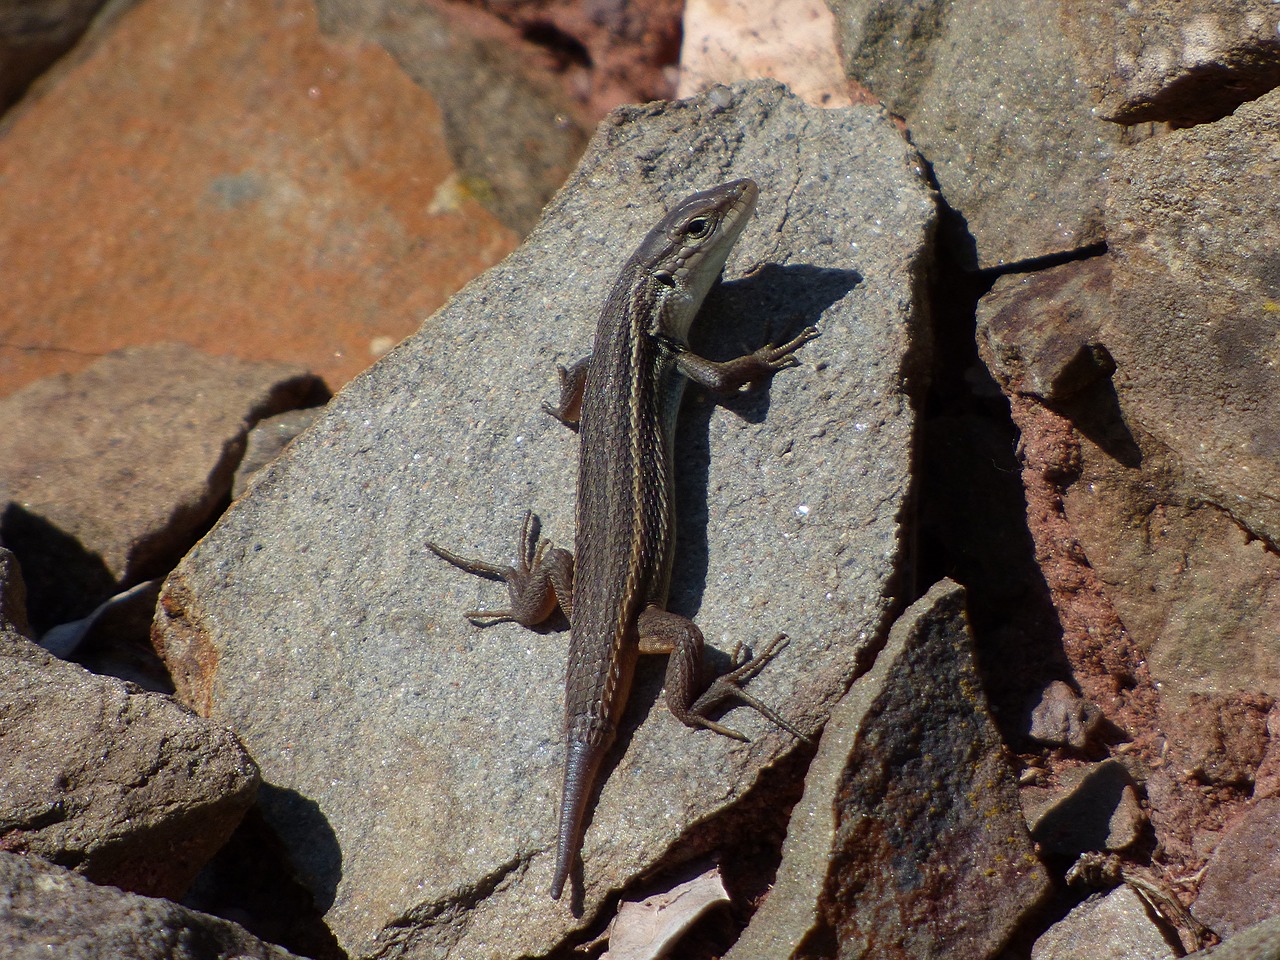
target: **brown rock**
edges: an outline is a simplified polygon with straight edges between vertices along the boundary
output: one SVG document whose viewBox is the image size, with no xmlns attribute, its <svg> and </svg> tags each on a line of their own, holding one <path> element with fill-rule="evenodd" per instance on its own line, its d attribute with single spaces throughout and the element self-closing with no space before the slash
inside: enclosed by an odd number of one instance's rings
<svg viewBox="0 0 1280 960">
<path fill-rule="evenodd" d="M 776 886 L 728 958 L 734 960 L 811 956 L 815 945 L 835 937 L 841 956 L 987 958 L 997 954 L 1022 919 L 1048 896 L 1050 883 L 1029 842 L 1006 754 L 981 694 L 964 609 L 964 589 L 944 579 L 907 610 L 895 624 L 871 671 L 857 681 L 833 713 L 809 773 L 804 797 L 794 811 Z"/>
<path fill-rule="evenodd" d="M 0 630 L 29 638 L 33 636 L 27 619 L 26 606 L 26 592 L 20 565 L 11 551 L 0 546 Z"/>
<path fill-rule="evenodd" d="M 1216 695 L 1192 694 L 1183 708 L 1170 710 L 1164 724 L 1169 740 L 1169 760 L 1185 774 L 1203 784 L 1218 786 L 1251 786 L 1268 744 L 1267 716 L 1274 703 L 1272 698 L 1260 695 Z"/>
<path fill-rule="evenodd" d="M 1216 120 L 1229 114 L 1238 106 L 1280 85 L 1280 43 L 1274 5 L 1270 0 L 1147 0 L 1141 4 L 1120 4 L 1104 0 L 1062 0 L 1062 21 L 1065 31 L 1078 43 L 1085 76 L 1098 99 L 1100 114 L 1123 125 L 1156 120 L 1184 126 Z"/>
<path fill-rule="evenodd" d="M 322 36 L 313 6 L 299 0 L 268 6 L 201 0 L 180 4 L 142 0 L 93 37 L 49 82 L 42 98 L 22 105 L 0 133 L 0 286 L 6 294 L 1 308 L 0 395 L 55 371 L 81 369 L 89 359 L 125 345 L 180 338 L 195 347 L 245 358 L 300 361 L 338 386 L 412 331 L 461 284 L 511 250 L 516 236 L 485 211 L 453 171 L 439 108 L 378 45 Z"/>
<path fill-rule="evenodd" d="M 1280 794 L 1280 703 L 1273 705 L 1266 718 L 1267 746 L 1255 775 L 1254 798 L 1261 798 Z"/>
<path fill-rule="evenodd" d="M 256 766 L 230 732 L 207 723 L 169 698 L 94 674 L 55 658 L 14 633 L 0 633 L 0 773 L 0 849 L 28 853 L 75 869 L 90 879 L 153 895 L 180 896 L 206 861 L 229 836 L 253 800 L 259 780 Z"/>
<path fill-rule="evenodd" d="M 844 956 L 989 957 L 1005 943 L 1023 916 L 1046 898 L 1050 882 L 1027 837 L 1006 752 L 981 694 L 965 615 L 963 589 L 945 580 L 918 601 L 894 628 L 904 634 L 902 651 L 885 662 L 883 687 L 862 693 L 871 721 L 863 727 L 847 760 L 836 797 L 836 841 L 827 904 Z"/>
<path fill-rule="evenodd" d="M 580 125 L 575 103 L 557 86 L 554 67 L 536 54 L 527 38 L 539 35 L 526 16 L 521 29 L 503 28 L 496 19 L 482 15 L 466 4 L 370 3 L 365 0 L 321 0 L 317 5 L 323 27 L 356 41 L 378 44 L 393 57 L 402 70 L 430 94 L 440 114 L 449 158 L 459 168 L 450 189 L 457 193 L 455 203 L 472 196 L 498 217 L 502 223 L 523 235 L 533 228 L 543 207 L 564 181 L 586 145 L 587 131 L 600 117 L 595 114 Z M 519 21 L 522 4 L 490 6 L 494 14 Z M 541 7 L 536 21 L 553 32 L 553 10 Z"/>
<path fill-rule="evenodd" d="M 1083 751 L 1096 740 L 1105 722 L 1102 712 L 1096 705 L 1080 697 L 1063 681 L 1054 681 L 1046 687 L 1031 712 L 1028 734 L 1032 739 L 1049 746 L 1065 746 L 1077 751 Z"/>
<path fill-rule="evenodd" d="M 1165 695 L 1178 700 L 1195 691 L 1280 690 L 1280 670 L 1268 639 L 1280 617 L 1280 559 L 1225 510 L 1203 501 L 1175 452 L 1142 427 L 1143 406 L 1133 409 L 1133 391 L 1118 393 L 1099 367 L 1080 361 L 1108 357 L 1115 326 L 1110 257 L 1098 257 L 1019 277 L 1003 277 L 979 304 L 978 342 L 983 359 L 1011 398 L 1011 408 L 1022 434 L 1020 448 L 1027 465 L 1029 512 L 1034 535 L 1043 540 L 1045 513 L 1038 486 L 1049 482 L 1048 505 L 1063 512 L 1073 542 L 1064 553 L 1082 553 L 1139 649 L 1134 661 L 1145 659 L 1156 679 L 1166 683 Z M 1066 577 L 1055 599 L 1063 611 L 1080 602 L 1084 593 Z M 1148 394 L 1143 368 L 1123 372 Z M 1117 644 L 1109 644 L 1103 655 L 1116 659 Z M 1084 672 L 1076 673 L 1083 686 L 1092 683 Z M 1052 551 L 1041 546 L 1047 569 Z M 1053 411 L 1029 398 L 1041 398 Z"/>
<path fill-rule="evenodd" d="M 9 960 L 35 960 L 54 956 L 60 960 L 106 960 L 112 958 L 139 960 L 293 960 L 295 954 L 257 939 L 235 923 L 187 909 L 167 900 L 155 899 L 92 883 L 68 871 L 33 858 L 0 852 L 0 941 Z"/>
<path fill-rule="evenodd" d="M 1280 285 L 1274 260 L 1280 237 L 1280 95 L 1279 88 L 1220 121 L 1152 139 L 1120 155 L 1113 172 L 1107 208 L 1108 244 L 1113 256 L 1113 311 L 1102 336 L 1118 367 L 1115 380 L 1125 416 L 1172 450 L 1197 492 L 1273 547 L 1280 542 L 1280 419 L 1275 416 L 1275 399 L 1280 393 L 1280 362 L 1276 362 L 1276 319 L 1280 314 Z"/>
<path fill-rule="evenodd" d="M 1225 939 L 1261 921 L 1280 915 L 1280 798 L 1272 797 L 1260 801 L 1231 826 L 1220 842 L 1205 870 L 1198 897 L 1192 907 L 1193 915 Z"/>
<path fill-rule="evenodd" d="M 1229 513 L 1198 498 L 1169 449 L 1140 431 L 1136 439 L 1112 433 L 1107 423 L 1118 424 L 1114 397 L 1100 394 L 1092 412 L 1074 411 L 1080 430 L 1081 470 L 1063 495 L 1066 513 L 1092 567 L 1102 579 L 1127 628 L 1143 650 L 1152 676 L 1164 685 L 1163 695 L 1178 705 L 1193 693 L 1261 692 L 1280 696 L 1280 663 L 1274 655 L 1275 624 L 1280 623 L 1280 558 L 1262 541 L 1246 532 Z"/>
<path fill-rule="evenodd" d="M 117 588 L 165 572 L 197 538 L 227 496 L 249 427 L 259 418 L 322 398 L 323 385 L 299 368 L 208 356 L 181 345 L 130 348 L 103 358 L 79 374 L 50 377 L 0 401 L 0 417 L 8 426 L 0 437 L 0 535 L 23 565 L 33 626 L 39 631 L 86 615 Z"/>
<path fill-rule="evenodd" d="M 1111 289 L 1110 261 L 1104 255 L 1032 273 L 1007 275 L 997 280 L 990 293 L 980 300 L 977 317 L 977 334 L 980 353 L 989 370 L 1007 391 L 1033 395 L 1049 402 L 1061 401 L 1114 371 L 1114 364 L 1099 337 L 1099 327 L 1107 312 Z"/>
<path fill-rule="evenodd" d="M 0 115 L 18 100 L 31 82 L 75 44 L 105 0 L 60 0 L 56 3 L 33 3 L 28 0 L 6 0 L 0 7 Z"/>
</svg>

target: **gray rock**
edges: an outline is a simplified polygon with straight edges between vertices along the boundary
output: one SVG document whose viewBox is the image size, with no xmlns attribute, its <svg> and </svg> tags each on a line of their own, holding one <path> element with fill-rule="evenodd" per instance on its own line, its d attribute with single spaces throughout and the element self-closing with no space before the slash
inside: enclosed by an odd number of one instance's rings
<svg viewBox="0 0 1280 960">
<path fill-rule="evenodd" d="M 413 337 L 348 386 L 186 559 L 167 583 L 156 633 L 184 700 L 237 730 L 274 787 L 263 806 L 344 948 L 356 956 L 426 954 L 477 957 L 543 953 L 590 925 L 607 895 L 660 863 L 700 821 L 723 814 L 795 741 L 742 710 L 728 720 L 753 738 L 747 746 L 685 730 L 656 703 L 662 664 L 642 664 L 619 749 L 593 810 L 584 845 L 584 911 L 578 919 L 548 897 L 561 760 L 565 633 L 534 634 L 509 624 L 477 631 L 462 611 L 504 601 L 504 590 L 442 564 L 423 545 L 429 538 L 476 556 L 510 560 L 522 511 L 540 510 L 549 539 L 571 545 L 576 437 L 538 408 L 556 390 L 553 366 L 587 352 L 597 315 L 619 267 L 666 206 L 693 189 L 749 174 L 763 186 L 760 207 L 729 264 L 730 282 L 711 295 L 699 349 L 724 358 L 815 321 L 824 335 L 801 352 L 801 365 L 726 409 L 691 395 L 676 442 L 680 522 L 672 608 L 695 617 L 714 648 L 789 634 L 792 645 L 751 686 L 804 728 L 815 729 L 846 687 L 858 656 L 880 631 L 899 555 L 899 520 L 907 491 L 923 287 L 935 210 L 916 155 L 885 116 L 873 108 L 813 111 L 769 81 L 620 112 L 602 126 L 592 151 L 523 247 L 460 294 Z"/>
<path fill-rule="evenodd" d="M 1038 742 L 1052 746 L 1065 746 L 1077 751 L 1083 751 L 1096 740 L 1106 720 L 1097 705 L 1080 697 L 1070 686 L 1061 681 L 1054 681 L 1047 686 L 1031 711 L 1028 735 Z"/>
<path fill-rule="evenodd" d="M 895 624 L 871 671 L 859 679 L 833 712 L 792 819 L 775 887 L 726 960 L 758 960 L 825 955 L 820 946 L 835 937 L 842 957 L 883 956 L 982 958 L 996 956 L 1020 922 L 1050 895 L 1050 879 L 1036 858 L 1022 818 L 1008 757 L 981 694 L 960 586 L 944 579 L 907 610 Z"/>
<path fill-rule="evenodd" d="M 299 368 L 276 363 L 254 363 L 207 355 L 187 346 L 166 344 L 125 349 L 109 354 L 82 371 L 40 380 L 0 401 L 0 420 L 7 425 L 0 437 L 0 539 L 22 562 L 32 624 L 38 631 L 85 616 L 121 586 L 165 572 L 195 540 L 227 495 L 249 426 L 258 419 L 301 404 L 323 388 L 319 381 Z"/>
<path fill-rule="evenodd" d="M 1025 788 L 1021 795 L 1032 837 L 1048 851 L 1073 858 L 1084 852 L 1122 850 L 1136 843 L 1146 822 L 1137 794 L 1135 782 L 1123 763 L 1114 758 L 1098 763 L 1076 768 L 1064 775 L 1061 787 L 1052 789 Z"/>
<path fill-rule="evenodd" d="M 1099 114 L 1124 125 L 1156 120 L 1184 126 L 1216 120 L 1231 113 L 1236 107 L 1280 85 L 1280 43 L 1274 3 L 1269 0 L 1149 0 L 1141 4 L 1119 4 L 1104 0 L 1066 0 L 1061 5 L 1063 29 L 1077 42 L 1086 77 L 1099 103 Z"/>
<path fill-rule="evenodd" d="M 1274 363 L 1276 318 L 1280 309 L 1280 280 L 1275 259 L 1280 237 L 1280 90 L 1276 90 L 1220 121 L 1153 139 L 1121 155 L 1113 176 L 1107 214 L 1109 246 L 1113 254 L 1113 312 L 1103 338 L 1118 366 L 1115 380 L 1125 415 L 1174 451 L 1201 495 L 1275 547 L 1280 541 L 1280 420 L 1275 415 L 1275 397 L 1280 394 L 1280 364 Z"/>
<path fill-rule="evenodd" d="M 55 658 L 15 633 L 0 633 L 0 775 L 0 832 L 4 849 L 29 853 L 73 868 L 90 879 L 154 895 L 180 896 L 206 861 L 223 844 L 252 802 L 259 782 L 257 769 L 230 733 L 213 726 L 162 695 L 148 693 Z"/>
<path fill-rule="evenodd" d="M 1249 928 L 1214 947 L 1187 955 L 1188 959 L 1196 958 L 1218 960 L 1280 960 L 1280 916 L 1276 916 Z"/>
<path fill-rule="evenodd" d="M 1224 938 L 1229 938 L 1268 918 L 1280 917 L 1280 796 L 1260 800 L 1227 830 L 1205 869 L 1197 899 L 1191 909 L 1194 916 Z"/>
<path fill-rule="evenodd" d="M 259 940 L 234 923 L 187 909 L 169 901 L 145 897 L 92 883 L 71 872 L 33 858 L 0 851 L 0 939 L 6 960 L 123 960 L 291 960 L 295 955 Z"/>
<path fill-rule="evenodd" d="M 1032 960 L 1159 960 L 1179 956 L 1152 918 L 1151 913 L 1143 899 L 1127 885 L 1121 885 L 1107 893 L 1093 896 L 1076 907 L 1062 920 L 1055 924 L 1035 942 L 1031 955 Z"/>
<path fill-rule="evenodd" d="M 245 451 L 234 477 L 231 495 L 233 499 L 238 499 L 251 487 L 258 472 L 278 456 L 292 440 L 318 418 L 322 411 L 318 406 L 304 409 L 292 410 L 264 419 L 255 425 L 247 436 Z"/>
<path fill-rule="evenodd" d="M 1083 70 L 1074 49 L 1060 29 L 1058 0 L 1022 0 L 955 5 L 934 0 L 905 4 L 871 0 L 828 0 L 835 17 L 847 75 L 865 85 L 906 121 L 914 141 L 929 161 L 946 202 L 963 218 L 972 242 L 960 230 L 948 237 L 962 265 L 987 268 L 1076 249 L 1103 240 L 1104 180 L 1108 165 L 1126 133 L 1093 114 L 1090 91 L 1078 78 Z"/>
</svg>

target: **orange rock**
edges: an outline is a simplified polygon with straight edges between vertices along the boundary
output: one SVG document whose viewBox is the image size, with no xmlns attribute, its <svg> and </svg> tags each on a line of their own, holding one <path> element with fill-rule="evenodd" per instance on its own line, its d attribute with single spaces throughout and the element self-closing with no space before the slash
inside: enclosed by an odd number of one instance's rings
<svg viewBox="0 0 1280 960">
<path fill-rule="evenodd" d="M 322 37 L 311 5 L 295 0 L 267 4 L 169 3 L 144 0 L 90 42 L 9 119 L 0 140 L 0 396 L 54 372 L 79 370 L 99 355 L 126 345 L 178 339 L 209 352 L 302 363 L 338 387 L 407 335 L 467 280 L 511 251 L 518 238 L 468 195 L 447 156 L 439 109 L 377 45 Z"/>
</svg>

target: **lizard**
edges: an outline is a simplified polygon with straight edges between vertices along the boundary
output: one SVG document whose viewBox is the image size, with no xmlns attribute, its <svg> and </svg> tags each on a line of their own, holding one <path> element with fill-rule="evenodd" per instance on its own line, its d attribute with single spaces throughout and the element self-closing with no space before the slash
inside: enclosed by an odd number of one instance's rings
<svg viewBox="0 0 1280 960">
<path fill-rule="evenodd" d="M 538 538 L 536 519 L 526 511 L 513 567 L 465 558 L 430 541 L 426 545 L 440 558 L 465 571 L 507 584 L 511 604 L 506 610 L 473 610 L 464 615 L 480 626 L 509 621 L 532 627 L 549 618 L 559 605 L 569 622 L 570 636 L 565 699 L 566 755 L 551 897 L 559 899 L 581 844 L 586 809 L 601 763 L 612 746 L 640 653 L 669 654 L 664 693 L 671 713 L 684 724 L 745 741 L 744 735 L 706 716 L 727 699 L 737 698 L 802 740 L 804 734 L 741 687 L 786 645 L 781 633 L 757 655 L 745 660 L 740 642 L 730 670 L 701 691 L 703 635 L 692 621 L 666 609 L 674 548 L 673 465 L 676 418 L 687 379 L 722 395 L 799 363 L 794 352 L 819 333 L 812 325 L 793 338 L 722 363 L 705 359 L 688 347 L 688 330 L 755 208 L 759 188 L 751 179 L 739 179 L 687 196 L 658 222 L 622 268 L 599 317 L 592 354 L 567 369 L 559 366 L 561 393 L 558 405 L 543 404 L 545 411 L 580 432 L 574 554 Z"/>
</svg>

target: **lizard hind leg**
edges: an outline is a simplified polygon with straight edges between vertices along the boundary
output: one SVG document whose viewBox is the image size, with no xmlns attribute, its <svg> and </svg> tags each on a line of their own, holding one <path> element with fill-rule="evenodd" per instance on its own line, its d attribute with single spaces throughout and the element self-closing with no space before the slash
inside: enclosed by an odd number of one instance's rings
<svg viewBox="0 0 1280 960">
<path fill-rule="evenodd" d="M 425 545 L 440 558 L 469 573 L 506 584 L 511 606 L 505 610 L 468 610 L 464 615 L 476 625 L 485 626 L 506 622 L 514 622 L 530 627 L 542 623 L 559 607 L 570 617 L 572 609 L 573 554 L 563 549 L 552 547 L 548 541 L 539 540 L 536 521 L 531 511 L 526 511 L 519 538 L 516 565 L 512 567 L 464 557 L 429 541 Z"/>
<path fill-rule="evenodd" d="M 636 620 L 641 654 L 664 653 L 669 656 L 664 687 L 669 709 L 675 717 L 687 726 L 705 728 L 736 740 L 747 741 L 746 735 L 709 719 L 708 714 L 725 701 L 736 700 L 756 710 L 772 722 L 804 741 L 808 738 L 773 709 L 745 691 L 741 685 L 758 673 L 785 646 L 786 636 L 780 634 L 759 654 L 744 661 L 740 659 L 741 643 L 734 655 L 734 668 L 715 679 L 702 691 L 703 635 L 696 624 L 684 617 L 651 605 Z"/>
</svg>

